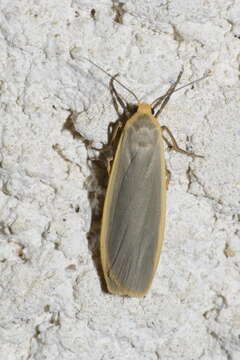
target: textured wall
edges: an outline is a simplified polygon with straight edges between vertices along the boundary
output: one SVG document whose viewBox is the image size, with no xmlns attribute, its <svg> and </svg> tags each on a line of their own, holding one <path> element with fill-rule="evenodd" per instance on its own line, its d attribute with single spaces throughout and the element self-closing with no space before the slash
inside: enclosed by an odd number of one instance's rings
<svg viewBox="0 0 240 360">
<path fill-rule="evenodd" d="M 1 358 L 5 360 L 88 360 L 129 359 L 170 360 L 238 360 L 240 356 L 240 242 L 239 237 L 240 211 L 239 206 L 240 174 L 240 112 L 239 71 L 240 49 L 240 8 L 237 1 L 215 0 L 211 1 L 199 0 L 135 0 L 119 3 L 112 1 L 0 0 L 0 92 L 1 96 L 0 139 L 0 342 Z M 161 123 L 169 126 L 181 146 L 205 155 L 205 159 L 195 159 L 166 150 L 166 161 L 172 176 L 168 192 L 168 210 L 166 236 L 159 267 L 149 294 L 141 299 L 132 299 L 109 295 L 103 292 L 98 248 L 99 216 L 104 190 L 105 172 L 86 160 L 95 153 L 87 146 L 92 143 L 97 148 L 107 140 L 108 123 L 118 120 L 109 93 L 107 76 L 87 62 L 80 57 L 87 56 L 113 74 L 120 72 L 120 80 L 148 102 L 164 92 L 177 75 L 182 65 L 185 69 L 181 85 L 200 77 L 210 69 L 213 76 L 175 94 L 159 119 Z"/>
</svg>

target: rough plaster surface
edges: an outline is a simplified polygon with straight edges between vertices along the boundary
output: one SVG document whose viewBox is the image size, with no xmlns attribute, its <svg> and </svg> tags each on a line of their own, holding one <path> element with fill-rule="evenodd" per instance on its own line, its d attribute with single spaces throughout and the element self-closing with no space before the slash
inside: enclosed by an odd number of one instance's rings
<svg viewBox="0 0 240 360">
<path fill-rule="evenodd" d="M 1 93 L 0 206 L 0 355 L 1 359 L 8 360 L 150 359 L 173 360 L 240 360 L 240 213 L 239 202 L 240 180 L 240 99 L 239 72 L 240 50 L 240 6 L 237 0 L 216 0 L 128 1 L 120 3 L 110 1 L 0 0 L 0 89 Z M 150 292 L 144 299 L 130 299 L 106 294 L 102 289 L 98 242 L 99 227 L 91 225 L 91 215 L 99 212 L 101 196 L 105 189 L 87 159 L 93 153 L 88 146 L 90 142 L 96 147 L 107 141 L 107 129 L 110 122 L 118 120 L 109 95 L 107 76 L 80 57 L 87 56 L 113 74 L 120 72 L 121 80 L 148 102 L 164 92 L 177 75 L 183 64 L 185 69 L 181 84 L 202 76 L 207 69 L 212 71 L 211 77 L 174 95 L 159 121 L 170 127 L 180 145 L 205 155 L 205 159 L 194 159 L 166 150 L 166 160 L 172 176 L 168 194 L 168 210 L 166 236 L 159 267 Z"/>
</svg>

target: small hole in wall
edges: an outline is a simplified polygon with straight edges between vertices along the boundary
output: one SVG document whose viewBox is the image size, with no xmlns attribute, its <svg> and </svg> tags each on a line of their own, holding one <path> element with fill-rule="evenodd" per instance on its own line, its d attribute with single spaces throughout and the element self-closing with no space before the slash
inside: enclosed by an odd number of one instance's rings
<svg viewBox="0 0 240 360">
<path fill-rule="evenodd" d="M 44 306 L 44 310 L 45 312 L 49 312 L 50 310 L 50 304 L 49 306 L 48 304 Z"/>
<path fill-rule="evenodd" d="M 96 11 L 93 7 L 93 10 L 92 8 L 90 14 L 93 20 L 96 20 L 95 14 L 96 16 Z"/>
</svg>

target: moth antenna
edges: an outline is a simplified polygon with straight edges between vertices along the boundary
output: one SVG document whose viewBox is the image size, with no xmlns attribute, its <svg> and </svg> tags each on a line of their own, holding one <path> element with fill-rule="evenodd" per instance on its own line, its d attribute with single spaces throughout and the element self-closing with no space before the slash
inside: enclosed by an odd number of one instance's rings
<svg viewBox="0 0 240 360">
<path fill-rule="evenodd" d="M 115 77 L 114 80 L 115 81 L 131 94 L 136 100 L 139 105 L 140 102 L 138 98 L 132 90 L 131 90 L 123 84 L 118 80 Z M 108 76 L 111 78 L 112 78 L 114 77 L 100 66 L 95 63 L 91 60 L 85 57 L 81 56 L 83 59 L 89 62 L 106 74 Z"/>
</svg>

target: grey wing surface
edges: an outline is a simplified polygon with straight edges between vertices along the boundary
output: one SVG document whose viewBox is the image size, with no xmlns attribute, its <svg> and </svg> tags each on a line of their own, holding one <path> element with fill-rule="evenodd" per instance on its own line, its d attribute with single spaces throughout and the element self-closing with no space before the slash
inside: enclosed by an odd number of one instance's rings
<svg viewBox="0 0 240 360">
<path fill-rule="evenodd" d="M 153 275 L 159 236 L 159 226 L 161 206 L 161 183 L 160 179 L 161 173 L 161 148 L 159 145 L 160 137 L 158 128 L 150 121 L 148 116 L 142 114 L 123 134 L 123 140 L 121 152 L 119 158 L 118 169 L 113 188 L 113 192 L 111 204 L 109 209 L 108 232 L 106 242 L 108 257 L 108 262 L 109 276 L 113 275 L 113 277 L 121 287 L 136 292 L 143 292 L 148 288 L 151 282 Z"/>
</svg>

